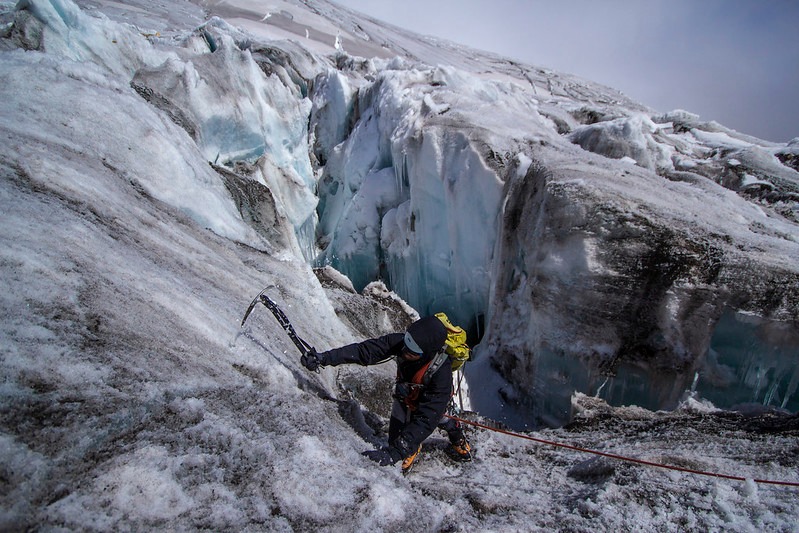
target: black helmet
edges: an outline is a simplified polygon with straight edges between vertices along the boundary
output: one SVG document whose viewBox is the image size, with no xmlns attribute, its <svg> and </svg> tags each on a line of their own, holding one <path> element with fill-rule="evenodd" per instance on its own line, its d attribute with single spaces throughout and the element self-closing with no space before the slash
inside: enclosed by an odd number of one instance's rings
<svg viewBox="0 0 799 533">
<path fill-rule="evenodd" d="M 405 335 L 405 345 L 411 352 L 420 353 L 429 358 L 441 350 L 445 343 L 447 337 L 447 333 L 446 329 L 440 320 L 434 316 L 428 316 L 420 319 L 408 326 Z"/>
</svg>

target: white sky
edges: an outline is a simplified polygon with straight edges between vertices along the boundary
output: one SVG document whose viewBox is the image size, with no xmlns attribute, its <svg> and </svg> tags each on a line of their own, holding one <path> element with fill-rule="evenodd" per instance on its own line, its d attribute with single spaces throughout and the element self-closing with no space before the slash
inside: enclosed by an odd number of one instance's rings
<svg viewBox="0 0 799 533">
<path fill-rule="evenodd" d="M 537 65 L 581 76 L 619 89 L 633 99 L 663 112 L 680 107 L 735 129 L 768 140 L 784 142 L 799 136 L 799 31 L 795 28 L 799 17 L 799 2 L 790 0 L 450 0 L 334 0 L 340 4 L 418 33 L 433 35 Z"/>
</svg>

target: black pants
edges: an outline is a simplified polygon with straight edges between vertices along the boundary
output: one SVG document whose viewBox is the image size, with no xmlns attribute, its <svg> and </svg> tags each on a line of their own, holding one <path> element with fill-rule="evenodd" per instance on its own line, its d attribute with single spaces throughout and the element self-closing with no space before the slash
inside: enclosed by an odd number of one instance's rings
<svg viewBox="0 0 799 533">
<path fill-rule="evenodd" d="M 405 404 L 395 399 L 393 405 L 389 423 L 388 442 L 393 443 L 399 436 L 411 417 L 411 412 Z M 461 442 L 465 437 L 462 426 L 458 421 L 445 417 L 444 416 L 436 427 L 446 432 L 451 443 L 454 444 Z"/>
</svg>

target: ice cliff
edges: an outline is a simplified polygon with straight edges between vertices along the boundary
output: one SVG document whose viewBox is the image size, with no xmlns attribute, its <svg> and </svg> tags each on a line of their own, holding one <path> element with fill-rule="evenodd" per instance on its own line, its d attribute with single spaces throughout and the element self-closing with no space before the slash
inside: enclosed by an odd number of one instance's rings
<svg viewBox="0 0 799 533">
<path fill-rule="evenodd" d="M 796 170 L 797 140 L 782 145 L 753 138 L 681 110 L 664 113 L 647 109 L 606 87 L 476 52 L 467 61 L 439 42 L 434 53 L 424 40 L 402 59 L 364 61 L 339 54 L 336 71 L 322 74 L 312 91 L 311 127 L 321 174 L 318 189 L 322 258 L 349 275 L 358 287 L 380 277 L 423 313 L 444 309 L 482 337 L 477 356 L 485 360 L 472 375 L 478 381 L 491 365 L 509 384 L 481 405 L 500 419 L 519 406 L 519 418 L 531 423 L 561 423 L 569 418 L 569 397 L 575 389 L 619 402 L 669 409 L 691 388 L 727 406 L 751 402 L 797 410 L 799 339 L 799 261 L 799 174 Z M 390 49 L 395 37 L 390 32 L 380 39 Z M 445 56 L 451 66 L 433 66 Z"/>
</svg>

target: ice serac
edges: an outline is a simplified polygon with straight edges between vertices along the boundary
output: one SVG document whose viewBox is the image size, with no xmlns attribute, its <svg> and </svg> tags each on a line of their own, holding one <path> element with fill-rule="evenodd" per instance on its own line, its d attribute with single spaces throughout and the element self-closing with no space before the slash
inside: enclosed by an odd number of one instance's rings
<svg viewBox="0 0 799 533">
<path fill-rule="evenodd" d="M 293 44 L 254 45 L 245 34 L 214 17 L 185 40 L 178 56 L 156 66 L 139 69 L 130 84 L 142 97 L 165 113 L 194 139 L 207 161 L 220 166 L 225 183 L 238 204 L 243 217 L 261 234 L 269 233 L 270 226 L 260 222 L 250 214 L 258 211 L 260 203 L 251 201 L 253 197 L 267 196 L 271 207 L 295 229 L 288 246 L 297 256 L 313 257 L 313 230 L 316 220 L 315 178 L 309 157 L 307 123 L 311 105 L 307 97 L 307 80 L 319 71 L 312 55 L 298 50 Z M 260 194 L 242 194 L 243 189 L 260 189 Z"/>
<path fill-rule="evenodd" d="M 620 119 L 606 126 L 614 143 L 591 143 L 591 147 L 612 148 L 606 160 L 543 148 L 530 155 L 536 159 L 512 178 L 503 215 L 503 227 L 495 273 L 495 295 L 490 313 L 490 326 L 480 350 L 510 385 L 500 389 L 505 414 L 515 405 L 514 423 L 560 425 L 569 419 L 569 397 L 574 390 L 597 394 L 616 404 L 633 404 L 656 408 L 673 408 L 685 393 L 692 389 L 726 407 L 745 402 L 798 409 L 797 380 L 799 376 L 799 286 L 797 228 L 792 216 L 796 205 L 781 200 L 771 203 L 726 189 L 722 182 L 692 173 L 693 180 L 675 181 L 645 169 L 664 151 L 663 140 L 671 137 L 677 147 L 683 139 L 667 133 L 648 150 L 640 128 L 619 128 Z M 773 188 L 791 189 L 797 183 L 792 170 L 781 170 Z M 767 152 L 749 142 L 730 147 L 727 137 L 727 159 L 740 152 Z M 701 165 L 724 167 L 717 155 Z M 635 155 L 638 165 L 612 160 Z M 763 164 L 750 167 L 750 172 L 765 172 Z M 696 139 L 701 132 L 678 134 Z M 583 135 L 571 135 L 574 141 L 585 140 Z"/>
<path fill-rule="evenodd" d="M 369 61 L 371 83 L 351 70 L 347 73 L 358 83 L 351 113 L 337 115 L 347 127 L 332 128 L 327 122 L 334 113 L 311 113 L 326 118 L 315 127 L 335 131 L 349 130 L 343 141 L 327 151 L 320 145 L 320 160 L 327 161 L 319 183 L 320 217 L 318 232 L 323 250 L 322 260 L 347 273 L 358 288 L 380 277 L 422 313 L 444 310 L 460 323 L 478 326 L 487 307 L 491 283 L 489 274 L 503 197 L 504 177 L 499 174 L 505 160 L 522 142 L 507 131 L 514 115 L 526 115 L 529 121 L 543 122 L 529 94 L 508 83 L 480 80 L 454 68 L 432 67 L 396 59 L 390 62 Z M 339 82 L 332 84 L 328 75 L 322 83 L 316 83 L 315 108 L 328 109 L 336 102 L 344 105 Z M 491 112 L 478 127 L 468 112 Z M 461 101 L 464 109 L 453 108 L 452 101 Z"/>
</svg>

